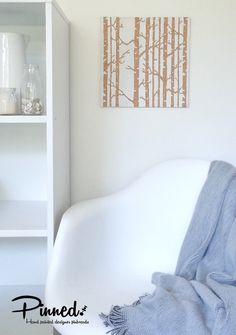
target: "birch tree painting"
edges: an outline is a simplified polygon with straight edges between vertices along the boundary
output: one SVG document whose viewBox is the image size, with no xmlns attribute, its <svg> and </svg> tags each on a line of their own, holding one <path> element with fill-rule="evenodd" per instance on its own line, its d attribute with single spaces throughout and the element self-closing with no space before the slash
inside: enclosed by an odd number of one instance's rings
<svg viewBox="0 0 236 335">
<path fill-rule="evenodd" d="M 188 107 L 189 38 L 190 24 L 189 18 L 185 17 L 166 17 L 162 18 L 154 17 L 136 17 L 132 18 L 110 17 L 103 17 L 103 78 L 102 107 L 135 107 L 184 108 Z"/>
</svg>

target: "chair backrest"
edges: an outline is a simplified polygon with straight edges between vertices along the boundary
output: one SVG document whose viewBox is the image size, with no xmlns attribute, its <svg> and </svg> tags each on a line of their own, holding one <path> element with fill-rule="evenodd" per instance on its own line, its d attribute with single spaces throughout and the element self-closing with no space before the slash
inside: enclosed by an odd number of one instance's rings
<svg viewBox="0 0 236 335">
<path fill-rule="evenodd" d="M 64 218 L 64 222 L 60 228 L 50 273 L 51 282 L 48 286 L 50 292 L 56 287 L 78 287 L 82 291 L 94 287 L 95 291 L 103 286 L 107 292 L 113 292 L 118 288 L 125 288 L 129 293 L 130 301 L 145 290 L 150 289 L 150 282 L 151 274 L 156 271 L 161 272 L 173 273 L 175 269 L 177 258 L 196 203 L 197 199 L 208 173 L 210 162 L 201 160 L 189 159 L 181 159 L 168 161 L 158 164 L 124 190 L 114 195 L 100 199 L 83 203 L 72 207 Z M 67 230 L 68 221 L 72 221 L 71 228 Z M 53 295 L 57 298 L 57 292 Z M 110 290 L 106 289 L 110 285 Z"/>
<path fill-rule="evenodd" d="M 201 160 L 191 159 L 180 159 L 162 162 L 150 170 L 137 180 L 131 187 L 127 189 L 124 195 L 129 201 L 129 210 L 126 214 L 124 220 L 116 218 L 117 225 L 114 224 L 117 230 L 115 236 L 119 236 L 119 231 L 122 235 L 122 245 L 119 249 L 129 249 L 128 257 L 133 260 L 132 265 L 133 269 L 129 268 L 133 273 L 138 271 L 144 275 L 157 271 L 172 273 L 174 272 L 179 252 L 190 221 L 193 213 L 198 196 L 205 181 L 209 170 L 210 162 Z M 119 238 L 117 238 L 114 243 L 118 249 L 120 242 Z"/>
</svg>

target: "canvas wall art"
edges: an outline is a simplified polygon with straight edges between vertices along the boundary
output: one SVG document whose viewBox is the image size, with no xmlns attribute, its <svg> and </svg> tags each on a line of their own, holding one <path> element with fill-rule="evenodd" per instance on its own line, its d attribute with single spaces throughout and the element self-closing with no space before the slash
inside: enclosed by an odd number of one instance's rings
<svg viewBox="0 0 236 335">
<path fill-rule="evenodd" d="M 188 107 L 189 94 L 188 90 L 189 82 L 189 47 L 190 19 L 186 17 L 107 17 L 103 17 L 103 35 L 102 48 L 103 52 L 102 71 L 102 107 L 142 107 L 171 108 L 184 108 Z"/>
</svg>

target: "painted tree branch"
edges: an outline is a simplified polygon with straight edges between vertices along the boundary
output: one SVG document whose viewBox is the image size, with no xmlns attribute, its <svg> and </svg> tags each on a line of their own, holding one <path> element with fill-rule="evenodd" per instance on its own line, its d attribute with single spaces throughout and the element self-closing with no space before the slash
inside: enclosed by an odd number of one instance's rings
<svg viewBox="0 0 236 335">
<path fill-rule="evenodd" d="M 159 77 L 161 81 L 162 80 L 163 82 L 163 77 L 156 69 L 152 70 L 150 67 L 150 74 L 154 74 L 152 75 Z"/>
<path fill-rule="evenodd" d="M 184 34 L 174 29 L 174 31 L 177 36 L 181 36 L 184 37 Z M 171 32 L 172 30 L 172 28 L 169 24 L 168 27 L 170 30 Z"/>
<path fill-rule="evenodd" d="M 175 95 L 176 94 L 183 94 L 182 88 L 181 88 L 178 90 L 173 91 Z M 169 88 L 168 87 L 167 91 L 171 92 L 171 89 Z"/>
<path fill-rule="evenodd" d="M 167 57 L 169 57 L 176 53 L 176 52 L 178 49 L 181 50 L 181 47 L 185 44 L 182 43 L 174 49 L 169 53 L 168 52 Z M 171 43 L 170 45 L 172 45 Z"/>
<path fill-rule="evenodd" d="M 161 45 L 163 45 L 163 40 L 160 44 L 160 41 L 156 41 L 155 44 L 155 48 L 157 48 L 163 50 L 163 48 L 161 48 Z M 145 48 L 144 51 L 142 51 L 139 55 L 140 58 L 145 54 L 146 50 Z M 151 44 L 148 48 L 148 50 L 151 50 L 153 47 Z"/>
<path fill-rule="evenodd" d="M 128 70 L 136 71 L 135 70 L 135 69 L 129 65 L 125 68 Z"/>
<path fill-rule="evenodd" d="M 129 101 L 132 103 L 133 103 L 133 100 L 125 94 L 123 90 L 120 88 L 119 89 L 119 96 L 123 96 L 124 97 Z M 112 87 L 116 88 L 115 87 L 115 84 L 113 82 L 111 83 Z"/>
<path fill-rule="evenodd" d="M 119 39 L 122 44 L 127 46 L 133 43 L 134 43 L 134 39 L 133 39 L 128 42 L 126 42 L 120 37 Z"/>
<path fill-rule="evenodd" d="M 124 97 L 133 104 L 135 102 L 130 98 L 120 89 L 119 88 L 119 93 L 120 91 L 119 96 L 123 96 Z"/>
</svg>

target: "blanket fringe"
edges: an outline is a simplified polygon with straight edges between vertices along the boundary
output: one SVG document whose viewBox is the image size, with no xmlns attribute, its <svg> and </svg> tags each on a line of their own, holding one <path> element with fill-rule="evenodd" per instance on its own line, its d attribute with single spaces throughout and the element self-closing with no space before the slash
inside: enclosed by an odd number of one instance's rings
<svg viewBox="0 0 236 335">
<path fill-rule="evenodd" d="M 117 306 L 113 306 L 109 314 L 107 315 L 103 313 L 102 312 L 99 316 L 103 321 L 104 325 L 107 327 L 112 327 L 112 329 L 107 332 L 107 334 L 116 335 L 124 335 L 128 334 L 127 320 L 122 310 L 123 310 L 124 307 L 128 307 L 127 305 L 121 306 L 123 307 L 119 306 L 115 305 Z M 139 297 L 139 299 L 133 303 L 130 307 L 132 307 L 136 306 L 140 304 L 143 298 L 144 298 L 149 295 L 147 294 L 142 295 L 144 296 Z"/>
<path fill-rule="evenodd" d="M 128 330 L 126 323 L 127 320 L 122 312 L 123 307 L 117 306 L 113 306 L 109 314 L 110 315 L 104 315 L 106 314 L 102 313 L 99 315 L 103 322 L 106 327 L 112 327 L 114 328 L 107 332 L 107 334 L 109 333 L 112 335 L 123 335 L 127 334 Z"/>
</svg>

